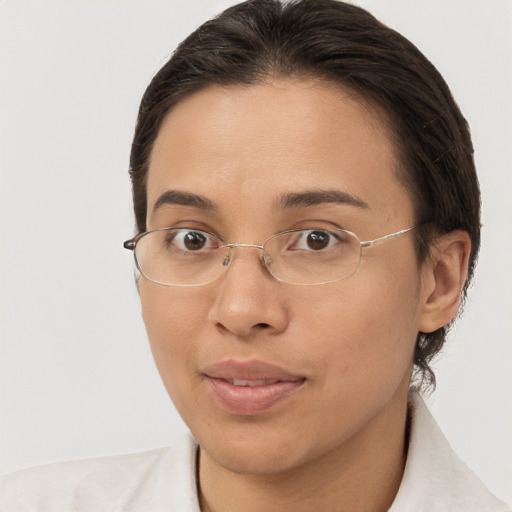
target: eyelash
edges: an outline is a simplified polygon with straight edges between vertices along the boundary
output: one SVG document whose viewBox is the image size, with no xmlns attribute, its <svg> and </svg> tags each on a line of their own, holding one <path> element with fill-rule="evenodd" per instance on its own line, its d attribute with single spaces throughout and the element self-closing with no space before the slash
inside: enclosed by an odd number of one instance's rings
<svg viewBox="0 0 512 512">
<path fill-rule="evenodd" d="M 179 220 L 181 221 L 171 223 L 167 223 L 158 227 L 165 228 L 170 227 L 174 228 L 178 228 L 184 230 L 189 230 L 194 231 L 196 230 L 205 232 L 216 236 L 223 240 L 223 237 L 212 226 L 207 224 L 203 222 L 190 220 Z"/>
<path fill-rule="evenodd" d="M 275 234 L 289 230 L 300 229 L 310 230 L 331 231 L 334 229 L 351 230 L 337 223 L 323 219 L 309 219 L 303 221 L 292 223 L 294 224 L 280 226 L 278 229 L 271 233 L 268 233 L 266 237 L 267 238 Z M 204 222 L 190 219 L 184 219 L 177 222 L 169 223 L 158 227 L 173 227 L 181 229 L 194 231 L 195 230 L 202 231 L 214 235 L 220 239 L 223 243 L 227 243 L 228 238 L 222 235 L 221 232 Z M 239 240 L 228 240 L 232 243 Z"/>
</svg>

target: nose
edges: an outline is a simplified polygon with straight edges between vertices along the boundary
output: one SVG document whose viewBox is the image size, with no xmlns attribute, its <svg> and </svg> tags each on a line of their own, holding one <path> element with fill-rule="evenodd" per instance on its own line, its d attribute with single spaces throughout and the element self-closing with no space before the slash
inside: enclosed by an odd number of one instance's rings
<svg viewBox="0 0 512 512">
<path fill-rule="evenodd" d="M 276 334 L 285 330 L 288 322 L 288 313 L 283 294 L 285 285 L 274 279 L 265 267 L 262 261 L 261 246 L 246 244 L 239 244 L 232 249 L 230 265 L 228 270 L 218 283 L 218 295 L 209 312 L 209 321 L 218 329 L 224 332 L 228 332 L 242 338 L 247 338 L 257 334 Z"/>
</svg>

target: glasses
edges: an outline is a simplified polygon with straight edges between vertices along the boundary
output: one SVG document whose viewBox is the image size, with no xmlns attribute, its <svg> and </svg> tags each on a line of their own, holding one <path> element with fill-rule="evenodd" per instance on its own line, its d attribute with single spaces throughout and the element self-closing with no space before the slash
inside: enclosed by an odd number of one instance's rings
<svg viewBox="0 0 512 512">
<path fill-rule="evenodd" d="M 125 248 L 133 251 L 137 269 L 148 280 L 160 285 L 188 287 L 205 285 L 216 281 L 226 272 L 233 260 L 235 252 L 238 248 L 253 248 L 261 251 L 261 259 L 268 272 L 278 281 L 295 285 L 310 285 L 327 284 L 353 276 L 360 264 L 362 249 L 384 241 L 396 238 L 413 230 L 415 226 L 368 241 L 362 241 L 352 232 L 340 229 L 300 229 L 284 231 L 270 237 L 262 245 L 238 243 L 227 244 L 217 235 L 201 230 L 168 227 L 141 233 L 124 243 Z"/>
</svg>

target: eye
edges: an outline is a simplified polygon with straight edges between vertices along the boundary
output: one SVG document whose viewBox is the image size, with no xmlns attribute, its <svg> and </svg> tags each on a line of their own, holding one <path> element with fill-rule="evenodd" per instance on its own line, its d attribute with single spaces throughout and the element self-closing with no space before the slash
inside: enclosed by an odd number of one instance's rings
<svg viewBox="0 0 512 512">
<path fill-rule="evenodd" d="M 172 248 L 186 252 L 193 252 L 216 249 L 219 247 L 219 242 L 217 238 L 210 234 L 202 231 L 194 230 L 181 230 L 170 232 L 167 241 L 168 248 Z"/>
<path fill-rule="evenodd" d="M 301 232 L 293 244 L 289 249 L 294 250 L 317 251 L 321 251 L 331 247 L 341 241 L 339 236 L 329 231 L 323 230 L 308 230 Z"/>
</svg>

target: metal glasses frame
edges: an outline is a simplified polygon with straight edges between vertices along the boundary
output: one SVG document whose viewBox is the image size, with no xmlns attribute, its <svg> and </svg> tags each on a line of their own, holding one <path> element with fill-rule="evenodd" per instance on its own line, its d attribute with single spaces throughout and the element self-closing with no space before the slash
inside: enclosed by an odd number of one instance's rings
<svg viewBox="0 0 512 512">
<path fill-rule="evenodd" d="M 135 252 L 137 244 L 141 238 L 153 232 L 186 229 L 181 227 L 166 227 L 139 233 L 134 237 L 124 242 L 123 247 L 134 252 L 134 257 L 137 269 L 144 277 L 150 281 L 163 286 L 184 287 L 202 286 L 214 282 L 221 277 L 221 275 L 213 281 L 197 284 L 169 284 L 154 280 L 145 275 L 139 265 Z M 367 241 L 361 241 L 355 233 L 347 230 L 339 230 L 347 233 L 358 241 L 361 249 L 372 246 L 378 243 L 396 238 L 417 228 L 418 226 L 408 228 Z M 271 239 L 284 234 L 302 231 L 309 231 L 309 229 L 298 229 L 294 230 L 289 230 L 277 233 L 268 238 L 262 245 L 257 244 L 239 243 L 232 243 L 221 245 L 217 249 L 227 248 L 248 247 L 259 249 L 265 254 L 265 244 Z M 268 266 L 264 256 L 262 259 L 266 269 L 276 280 L 289 284 L 302 286 L 326 284 L 343 280 L 353 275 L 359 266 L 360 261 L 352 274 L 347 276 L 329 281 L 317 283 L 294 283 L 286 281 L 274 275 Z M 224 266 L 229 267 L 231 259 Z"/>
</svg>

